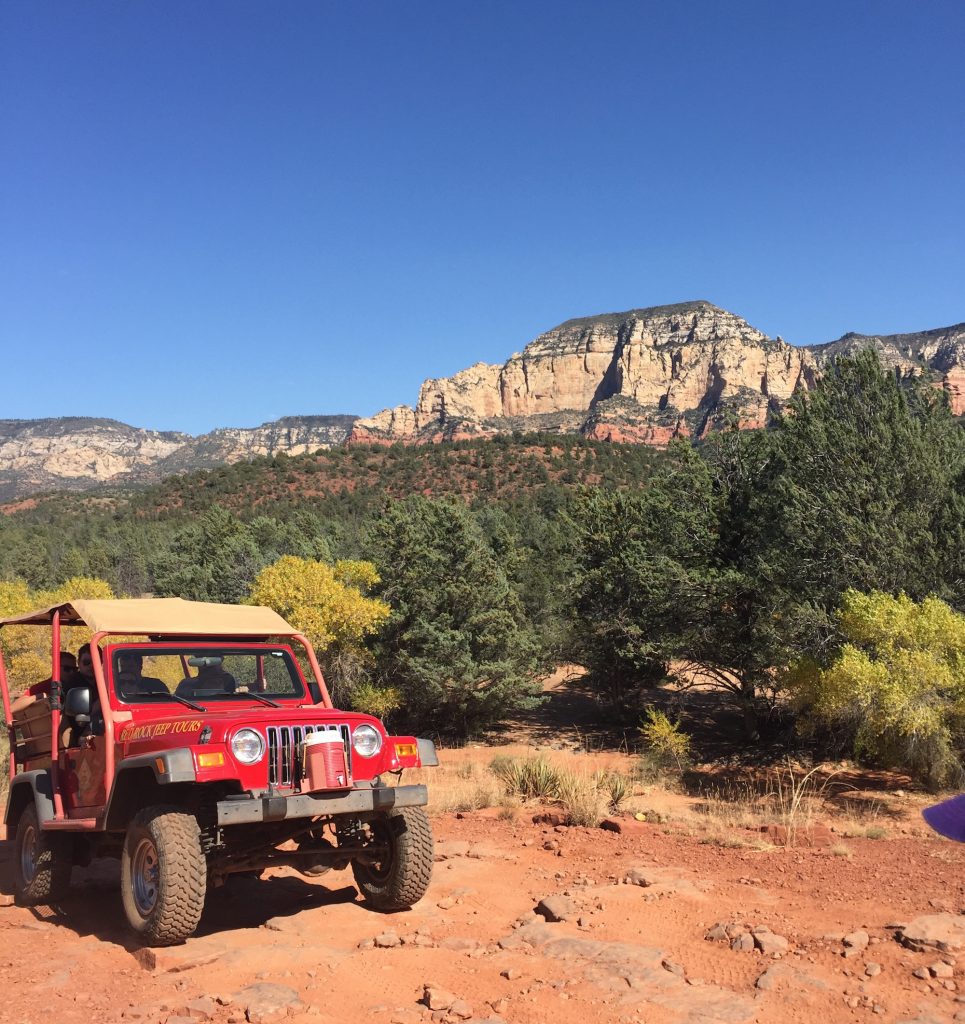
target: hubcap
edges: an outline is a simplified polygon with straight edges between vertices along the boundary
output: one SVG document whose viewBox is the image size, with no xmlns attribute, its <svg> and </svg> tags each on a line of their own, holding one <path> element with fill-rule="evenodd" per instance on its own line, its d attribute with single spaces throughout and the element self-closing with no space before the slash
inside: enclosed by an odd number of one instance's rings
<svg viewBox="0 0 965 1024">
<path fill-rule="evenodd" d="M 21 873 L 24 881 L 27 885 L 33 880 L 36 871 L 38 851 L 37 852 L 38 837 L 36 829 L 31 825 L 25 829 L 20 853 Z"/>
<path fill-rule="evenodd" d="M 139 842 L 132 859 L 132 877 L 131 881 L 134 900 L 139 913 L 146 918 L 155 909 L 159 893 L 159 862 L 156 847 L 150 839 L 144 838 Z"/>
</svg>

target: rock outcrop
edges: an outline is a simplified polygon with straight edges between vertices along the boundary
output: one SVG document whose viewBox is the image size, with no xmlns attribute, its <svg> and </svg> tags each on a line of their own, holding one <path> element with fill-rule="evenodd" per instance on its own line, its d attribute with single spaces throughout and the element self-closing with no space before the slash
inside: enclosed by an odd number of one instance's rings
<svg viewBox="0 0 965 1024">
<path fill-rule="evenodd" d="M 423 442 L 520 430 L 578 431 L 595 438 L 663 445 L 676 436 L 701 436 L 731 420 L 745 427 L 765 426 L 770 412 L 780 408 L 798 387 L 811 387 L 831 358 L 867 347 L 876 347 L 884 363 L 904 374 L 926 374 L 946 388 L 956 415 L 965 412 L 965 325 L 917 334 L 873 337 L 850 334 L 830 344 L 798 348 L 767 336 L 741 318 L 704 301 L 571 320 L 540 336 L 501 365 L 479 363 L 448 378 L 426 380 L 415 407 L 400 406 L 356 422 L 350 440 Z"/>
<path fill-rule="evenodd" d="M 154 482 L 166 475 L 279 453 L 296 454 L 345 443 L 356 416 L 308 416 L 286 418 L 254 428 L 220 429 L 196 438 L 184 433 L 145 430 L 108 419 L 77 417 L 29 420 L 0 420 L 0 500 L 8 500 L 39 491 L 55 489 L 85 489 L 100 483 L 123 484 Z"/>
<path fill-rule="evenodd" d="M 332 415 L 328 416 L 301 416 L 285 417 L 254 428 L 220 428 L 196 438 L 192 438 L 156 465 L 156 471 L 160 476 L 284 453 L 293 456 L 344 444 L 357 417 Z"/>
</svg>

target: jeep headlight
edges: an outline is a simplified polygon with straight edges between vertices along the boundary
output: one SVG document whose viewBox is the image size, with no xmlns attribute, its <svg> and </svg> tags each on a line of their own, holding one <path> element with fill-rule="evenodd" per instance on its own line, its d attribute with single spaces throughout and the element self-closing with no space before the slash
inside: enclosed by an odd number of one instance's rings
<svg viewBox="0 0 965 1024">
<path fill-rule="evenodd" d="M 371 757 L 378 753 L 382 745 L 382 737 L 378 730 L 369 724 L 361 724 L 354 729 L 353 736 L 353 746 L 356 753 L 363 757 Z"/>
<path fill-rule="evenodd" d="M 265 743 L 261 735 L 255 730 L 248 728 L 243 728 L 234 734 L 231 740 L 230 746 L 232 753 L 237 760 L 244 764 L 254 764 L 262 758 L 265 750 Z"/>
</svg>

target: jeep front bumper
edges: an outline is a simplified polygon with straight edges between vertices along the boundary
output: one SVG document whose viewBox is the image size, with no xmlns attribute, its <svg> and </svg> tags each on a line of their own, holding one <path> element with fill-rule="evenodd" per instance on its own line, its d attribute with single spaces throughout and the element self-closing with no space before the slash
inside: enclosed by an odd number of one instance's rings
<svg viewBox="0 0 965 1024">
<path fill-rule="evenodd" d="M 426 785 L 406 785 L 395 787 L 358 788 L 348 792 L 318 793 L 286 796 L 272 795 L 220 800 L 217 804 L 218 826 L 224 826 L 305 818 L 315 818 L 333 815 L 353 815 L 379 813 L 396 807 L 425 806 L 429 799 Z"/>
</svg>

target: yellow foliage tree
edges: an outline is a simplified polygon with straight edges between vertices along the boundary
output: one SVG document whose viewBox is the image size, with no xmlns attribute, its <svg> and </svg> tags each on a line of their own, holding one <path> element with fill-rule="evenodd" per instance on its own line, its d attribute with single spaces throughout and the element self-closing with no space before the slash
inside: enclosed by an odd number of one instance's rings
<svg viewBox="0 0 965 1024">
<path fill-rule="evenodd" d="M 372 563 L 357 561 L 338 561 L 333 566 L 322 562 L 293 556 L 285 556 L 258 574 L 251 589 L 249 603 L 271 607 L 309 639 L 327 669 L 334 670 L 350 686 L 368 660 L 363 639 L 375 633 L 388 617 L 391 608 L 384 601 L 367 596 L 364 591 L 378 583 L 379 577 Z"/>
<path fill-rule="evenodd" d="M 35 626 L 12 626 L 0 630 L 0 639 L 11 692 L 15 693 L 49 677 L 51 668 L 50 630 Z M 76 599 L 112 599 L 114 595 L 109 584 L 103 580 L 91 577 L 73 577 L 54 590 L 32 590 L 22 581 L 0 582 L 0 618 L 6 618 Z M 91 639 L 91 631 L 83 627 L 70 627 L 63 630 L 61 636 L 61 649 L 76 653 L 77 648 Z"/>
<path fill-rule="evenodd" d="M 828 669 L 804 662 L 791 675 L 788 682 L 800 705 L 822 722 L 852 731 L 855 753 L 885 766 L 906 768 L 933 786 L 958 782 L 963 778 L 961 753 L 965 739 L 965 617 L 934 597 L 917 603 L 903 594 L 897 597 L 881 592 L 865 594 L 848 590 L 837 618 L 846 642 Z"/>
</svg>

